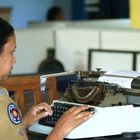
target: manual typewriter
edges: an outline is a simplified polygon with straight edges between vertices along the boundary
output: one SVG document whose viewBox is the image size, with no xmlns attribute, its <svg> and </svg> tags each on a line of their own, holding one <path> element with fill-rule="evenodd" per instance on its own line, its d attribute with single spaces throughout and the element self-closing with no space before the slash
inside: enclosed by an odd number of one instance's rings
<svg viewBox="0 0 140 140">
<path fill-rule="evenodd" d="M 106 72 L 99 69 L 96 71 L 78 71 L 76 72 L 77 76 L 77 80 L 73 80 L 69 81 L 68 86 L 64 95 L 60 100 L 65 101 L 73 102 L 77 103 L 88 104 L 95 106 L 105 107 L 110 106 L 133 104 L 133 105 L 138 106 L 140 105 L 140 96 L 139 98 L 140 92 L 140 79 L 139 77 L 140 73 L 133 71 L 110 71 Z"/>
<path fill-rule="evenodd" d="M 42 119 L 36 124 L 30 127 L 30 131 L 38 132 L 44 134 L 49 134 L 55 125 L 57 121 L 65 111 L 67 111 L 70 107 L 79 105 L 88 104 L 92 106 L 90 111 L 94 111 L 94 115 L 89 120 L 72 131 L 66 138 L 73 139 L 81 138 L 102 137 L 116 135 L 122 135 L 126 137 L 132 138 L 138 136 L 139 136 L 140 128 L 139 120 L 140 116 L 140 108 L 135 106 L 140 106 L 140 101 L 138 100 L 140 93 L 139 94 L 140 84 L 139 80 L 140 73 L 135 72 L 131 71 L 132 72 L 126 71 L 112 71 L 106 72 L 98 69 L 97 71 L 82 71 L 74 72 L 77 76 L 77 80 L 73 80 L 69 81 L 67 90 L 64 94 L 60 99 L 53 102 L 51 106 L 55 113 L 54 113 L 53 117 L 47 117 Z M 85 127 L 86 127 L 88 131 L 85 131 Z"/>
</svg>

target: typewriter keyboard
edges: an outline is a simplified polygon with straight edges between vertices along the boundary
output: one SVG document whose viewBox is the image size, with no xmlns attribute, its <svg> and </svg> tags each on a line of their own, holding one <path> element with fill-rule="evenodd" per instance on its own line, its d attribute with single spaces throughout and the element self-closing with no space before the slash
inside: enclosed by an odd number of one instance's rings
<svg viewBox="0 0 140 140">
<path fill-rule="evenodd" d="M 72 107 L 75 106 L 81 106 L 84 104 L 79 104 L 75 103 L 67 102 L 56 100 L 52 103 L 51 107 L 53 111 L 53 115 L 52 116 L 48 116 L 43 118 L 39 120 L 39 124 L 49 126 L 54 127 L 57 121 L 64 113 L 66 111 Z M 86 111 L 90 111 L 94 112 L 95 111 L 93 106 L 91 107 Z"/>
</svg>

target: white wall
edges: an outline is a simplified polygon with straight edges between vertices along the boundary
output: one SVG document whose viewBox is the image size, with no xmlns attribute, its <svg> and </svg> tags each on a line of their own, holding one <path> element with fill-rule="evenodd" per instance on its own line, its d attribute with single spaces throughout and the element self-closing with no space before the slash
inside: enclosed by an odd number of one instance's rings
<svg viewBox="0 0 140 140">
<path fill-rule="evenodd" d="M 65 66 L 67 71 L 68 70 L 77 70 L 77 67 L 82 70 L 88 70 L 88 53 L 87 53 L 89 48 L 92 49 L 100 49 L 115 50 L 136 51 L 140 51 L 140 40 L 139 42 L 140 36 L 140 31 L 136 30 L 126 29 L 106 29 L 102 28 L 98 29 L 90 28 L 81 28 L 77 28 L 61 29 L 57 30 L 56 37 L 56 41 L 57 57 Z M 104 56 L 105 59 L 102 58 L 102 56 L 98 57 L 97 61 L 96 59 L 96 65 L 95 63 L 92 64 L 92 68 L 97 68 L 97 66 L 101 68 L 104 66 L 109 69 L 116 69 L 131 70 L 132 68 L 132 60 L 133 56 L 129 55 L 122 56 L 122 54 L 117 55 L 117 57 L 112 57 L 113 55 L 112 53 L 110 58 L 109 56 L 106 57 Z M 140 69 L 140 55 L 138 57 L 137 68 L 138 72 Z"/>
<path fill-rule="evenodd" d="M 74 27 L 89 28 L 100 28 L 109 29 L 107 28 L 111 29 L 109 28 L 116 29 L 114 28 L 118 29 L 120 28 L 121 29 L 130 29 L 131 25 L 131 23 L 130 19 L 115 19 L 111 20 L 113 19 L 109 19 L 103 20 L 105 19 L 102 19 L 98 20 L 84 20 L 81 22 L 82 21 L 69 22 L 69 25 Z"/>
<path fill-rule="evenodd" d="M 117 50 L 140 51 L 140 40 L 139 42 L 140 35 L 140 31 L 138 30 L 124 29 L 119 29 L 115 27 L 113 30 L 112 26 L 110 29 L 101 28 L 87 27 L 89 28 L 83 27 L 85 28 L 79 27 L 71 27 L 66 25 L 67 23 L 65 24 L 59 24 L 59 26 L 57 26 L 51 27 L 49 24 L 48 28 L 46 25 L 42 27 L 37 26 L 23 30 L 16 30 L 17 38 L 17 50 L 16 54 L 17 58 L 17 63 L 16 63 L 14 68 L 13 73 L 36 73 L 38 68 L 38 66 L 42 60 L 46 58 L 46 48 L 51 47 L 56 47 L 56 58 L 61 61 L 64 65 L 66 70 L 87 70 L 88 60 L 88 50 L 89 48 L 94 49 L 102 49 Z M 106 65 L 112 64 L 115 62 L 111 59 L 107 61 L 103 59 L 103 63 L 108 64 Z M 140 72 L 140 56 L 139 54 L 137 65 L 138 65 L 137 70 L 139 70 Z M 96 60 L 96 64 L 101 61 Z M 122 67 L 121 68 L 119 64 L 119 69 L 124 68 L 124 66 Z M 126 61 L 127 63 L 127 59 L 126 57 Z M 80 24 L 79 21 L 78 24 Z M 130 65 L 130 63 L 127 64 Z M 94 66 L 94 64 L 91 65 Z M 115 63 L 114 66 L 116 66 Z"/>
<path fill-rule="evenodd" d="M 140 51 L 140 31 L 134 30 L 102 30 L 102 49 L 109 49 L 124 50 L 139 51 Z"/>
<path fill-rule="evenodd" d="M 68 28 L 66 29 L 60 29 L 56 30 L 56 56 L 64 65 L 67 71 L 68 70 L 87 70 L 88 56 L 88 48 L 99 48 L 99 34 L 98 30 L 92 29 Z"/>
<path fill-rule="evenodd" d="M 20 30 L 16 30 L 17 45 L 16 52 L 15 56 L 16 54 L 17 61 L 15 65 L 12 73 L 15 74 L 37 73 L 38 67 L 41 61 L 46 58 L 47 54 L 47 51 L 46 51 L 48 47 L 54 47 L 53 35 L 54 33 L 53 29 L 39 28 L 35 28 L 37 29 L 30 29 Z"/>
</svg>

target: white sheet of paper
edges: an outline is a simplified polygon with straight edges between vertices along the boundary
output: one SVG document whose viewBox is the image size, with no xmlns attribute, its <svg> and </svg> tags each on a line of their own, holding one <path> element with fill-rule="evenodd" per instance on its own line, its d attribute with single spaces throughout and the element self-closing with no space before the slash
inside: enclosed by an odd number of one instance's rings
<svg viewBox="0 0 140 140">
<path fill-rule="evenodd" d="M 126 88 L 131 88 L 131 83 L 133 79 L 134 78 L 123 78 L 118 76 L 135 77 L 135 78 L 139 76 L 140 76 L 140 73 L 135 71 L 117 70 L 119 71 L 109 71 L 104 74 L 106 75 L 104 75 L 100 77 L 99 77 L 98 81 L 103 82 L 113 83 L 117 84 L 121 87 Z M 115 77 L 111 76 L 106 76 L 109 75 L 115 75 Z"/>
</svg>

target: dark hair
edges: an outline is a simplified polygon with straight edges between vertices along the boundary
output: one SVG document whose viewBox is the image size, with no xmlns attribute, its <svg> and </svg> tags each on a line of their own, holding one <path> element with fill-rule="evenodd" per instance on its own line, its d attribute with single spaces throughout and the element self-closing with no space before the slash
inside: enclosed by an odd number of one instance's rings
<svg viewBox="0 0 140 140">
<path fill-rule="evenodd" d="M 56 17 L 60 15 L 63 15 L 63 11 L 60 7 L 56 6 L 53 7 L 48 10 L 48 12 L 46 18 L 48 20 L 56 20 Z"/>
<path fill-rule="evenodd" d="M 0 19 L 0 53 L 2 53 L 3 49 L 4 46 L 7 41 L 8 41 L 9 37 L 13 35 L 14 33 L 14 29 L 8 22 L 1 18 Z"/>
</svg>

